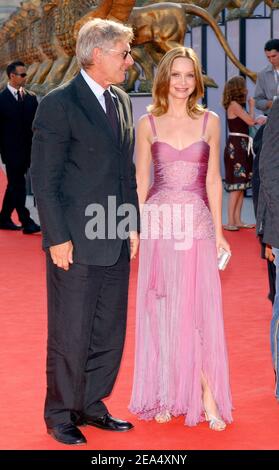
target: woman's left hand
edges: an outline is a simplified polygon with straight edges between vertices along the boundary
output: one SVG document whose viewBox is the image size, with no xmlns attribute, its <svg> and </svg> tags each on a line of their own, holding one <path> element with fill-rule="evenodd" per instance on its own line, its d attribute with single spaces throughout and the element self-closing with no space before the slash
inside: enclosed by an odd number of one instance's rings
<svg viewBox="0 0 279 470">
<path fill-rule="evenodd" d="M 220 255 L 222 250 L 224 250 L 230 253 L 231 255 L 231 251 L 230 246 L 226 239 L 225 239 L 223 235 L 219 235 L 221 236 L 216 237 L 216 242 L 217 256 L 219 256 Z"/>
</svg>

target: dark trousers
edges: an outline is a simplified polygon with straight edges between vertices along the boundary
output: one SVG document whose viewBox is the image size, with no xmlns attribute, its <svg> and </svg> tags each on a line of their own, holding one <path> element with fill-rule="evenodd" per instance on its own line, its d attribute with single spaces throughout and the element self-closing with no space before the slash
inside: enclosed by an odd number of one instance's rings
<svg viewBox="0 0 279 470">
<path fill-rule="evenodd" d="M 73 412 L 82 413 L 94 417 L 101 417 L 108 411 L 102 400 L 111 393 L 119 368 L 123 350 L 126 326 L 128 287 L 130 266 L 127 246 L 124 241 L 120 257 L 114 266 L 104 267 L 74 263 L 68 271 L 57 268 L 47 253 L 48 320 L 47 382 L 47 393 L 45 407 L 45 418 L 47 426 L 52 427 L 58 424 L 69 423 Z"/>
<path fill-rule="evenodd" d="M 1 217 L 0 215 L 2 221 L 7 221 L 11 220 L 12 212 L 16 209 L 20 222 L 24 225 L 29 221 L 30 217 L 29 210 L 25 207 L 26 195 L 26 185 L 25 174 L 27 169 L 24 165 L 20 166 L 16 166 L 6 163 L 6 170 L 7 178 L 8 182 L 5 194 L 3 200 L 1 212 Z"/>
</svg>

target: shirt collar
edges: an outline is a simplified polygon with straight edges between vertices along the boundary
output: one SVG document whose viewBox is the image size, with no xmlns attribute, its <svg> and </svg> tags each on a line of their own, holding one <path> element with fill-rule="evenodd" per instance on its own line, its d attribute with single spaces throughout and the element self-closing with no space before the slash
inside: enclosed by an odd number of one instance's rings
<svg viewBox="0 0 279 470">
<path fill-rule="evenodd" d="M 9 90 L 13 95 L 13 96 L 17 97 L 17 92 L 21 90 L 18 90 L 12 86 L 11 86 L 9 82 L 7 85 L 7 87 Z"/>
<path fill-rule="evenodd" d="M 90 88 L 91 90 L 95 95 L 98 100 L 101 98 L 106 90 L 107 89 L 105 89 L 93 79 L 90 77 L 84 69 L 81 69 L 81 73 L 84 79 Z M 115 96 L 110 87 L 108 89 L 110 93 L 114 98 Z"/>
<path fill-rule="evenodd" d="M 276 72 L 276 68 L 274 68 L 272 64 L 269 63 L 266 67 L 266 68 L 265 70 L 269 72 L 274 73 L 275 70 Z"/>
</svg>

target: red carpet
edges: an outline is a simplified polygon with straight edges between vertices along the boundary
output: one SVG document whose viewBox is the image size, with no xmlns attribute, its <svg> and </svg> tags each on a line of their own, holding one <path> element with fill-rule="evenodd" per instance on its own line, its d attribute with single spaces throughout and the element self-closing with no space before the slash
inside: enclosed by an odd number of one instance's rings
<svg viewBox="0 0 279 470">
<path fill-rule="evenodd" d="M 210 431 L 206 422 L 193 428 L 184 427 L 182 418 L 173 419 L 170 423 L 160 425 L 154 422 L 139 422 L 127 410 L 132 381 L 135 314 L 135 291 L 137 265 L 133 264 L 131 279 L 127 340 L 121 369 L 114 391 L 107 404 L 113 415 L 132 420 L 137 427 L 129 433 L 108 433 L 89 427 L 82 429 L 88 440 L 88 445 L 73 450 L 117 449 L 279 449 L 279 408 L 274 396 L 274 382 L 269 343 L 269 326 L 271 314 L 271 305 L 267 298 L 267 281 L 266 266 L 259 256 L 259 247 L 254 230 L 243 230 L 236 233 L 227 233 L 234 254 L 227 269 L 222 275 L 226 335 L 228 342 L 234 411 L 234 423 L 221 433 Z M 1 426 L 0 449 L 70 449 L 52 440 L 46 433 L 43 418 L 43 408 L 45 384 L 46 301 L 44 256 L 41 250 L 41 236 L 0 231 L 0 306 L 1 318 L 0 341 L 0 420 Z M 4 174 L 0 170 L 0 197 L 1 201 L 5 184 Z"/>
</svg>

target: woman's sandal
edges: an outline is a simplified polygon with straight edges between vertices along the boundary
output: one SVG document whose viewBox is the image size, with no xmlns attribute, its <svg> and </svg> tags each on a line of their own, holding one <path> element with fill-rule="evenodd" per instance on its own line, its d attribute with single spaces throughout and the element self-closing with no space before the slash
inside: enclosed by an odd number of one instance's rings
<svg viewBox="0 0 279 470">
<path fill-rule="evenodd" d="M 226 424 L 221 418 L 217 418 L 217 417 L 213 415 L 208 413 L 205 410 L 205 418 L 208 423 L 209 421 L 209 428 L 216 431 L 222 431 L 226 429 Z"/>
<path fill-rule="evenodd" d="M 235 225 L 225 224 L 227 225 L 223 225 L 224 230 L 233 231 L 238 231 L 239 229 L 239 227 Z"/>
<path fill-rule="evenodd" d="M 157 421 L 156 422 L 161 424 L 164 423 L 165 423 L 171 420 L 171 414 L 167 411 L 163 411 L 159 413 L 153 418 Z"/>
</svg>

